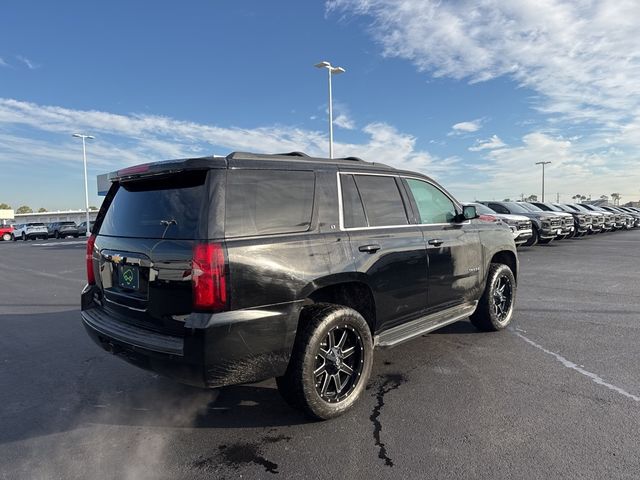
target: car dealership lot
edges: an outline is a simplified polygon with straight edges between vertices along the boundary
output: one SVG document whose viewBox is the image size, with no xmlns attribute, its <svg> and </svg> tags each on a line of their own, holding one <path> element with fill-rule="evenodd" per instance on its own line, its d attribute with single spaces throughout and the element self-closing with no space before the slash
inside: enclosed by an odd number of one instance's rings
<svg viewBox="0 0 640 480">
<path fill-rule="evenodd" d="M 272 381 L 208 391 L 189 388 L 124 363 L 99 349 L 86 335 L 79 320 L 79 294 L 84 282 L 84 242 L 80 239 L 0 243 L 0 478 L 270 478 L 275 474 L 290 478 L 579 478 L 636 478 L 640 467 L 640 367 L 637 360 L 640 341 L 639 230 L 557 242 L 520 251 L 521 270 L 515 321 L 509 332 L 479 333 L 466 320 L 391 350 L 377 351 L 370 385 L 363 400 L 349 414 L 328 422 L 311 423 L 283 403 Z"/>
</svg>

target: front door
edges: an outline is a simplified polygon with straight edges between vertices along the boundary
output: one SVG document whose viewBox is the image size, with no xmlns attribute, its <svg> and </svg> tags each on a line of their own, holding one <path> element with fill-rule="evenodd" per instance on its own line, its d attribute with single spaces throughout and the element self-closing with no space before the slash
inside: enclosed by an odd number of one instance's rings
<svg viewBox="0 0 640 480">
<path fill-rule="evenodd" d="M 429 293 L 428 306 L 430 311 L 439 310 L 465 302 L 468 298 L 477 298 L 479 289 L 482 284 L 482 251 L 478 232 L 470 221 L 459 221 L 459 212 L 451 198 L 434 184 L 419 179 L 405 178 L 406 185 L 413 198 L 417 210 L 420 217 L 419 222 L 425 239 L 428 257 L 428 289 Z"/>
</svg>

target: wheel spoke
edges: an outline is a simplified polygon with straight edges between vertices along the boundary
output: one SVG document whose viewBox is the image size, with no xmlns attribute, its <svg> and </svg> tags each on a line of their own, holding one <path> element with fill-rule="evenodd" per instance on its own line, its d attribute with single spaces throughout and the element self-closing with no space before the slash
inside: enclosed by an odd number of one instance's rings
<svg viewBox="0 0 640 480">
<path fill-rule="evenodd" d="M 340 380 L 340 376 L 339 372 L 331 376 L 333 380 L 336 387 L 336 395 L 339 395 L 344 387 L 344 383 Z"/>
<path fill-rule="evenodd" d="M 335 345 L 334 331 L 332 330 L 328 332 L 328 350 L 332 349 Z"/>
<path fill-rule="evenodd" d="M 325 372 L 326 372 L 326 359 L 325 361 L 323 357 L 323 363 L 318 368 L 314 370 L 314 375 L 317 376 Z"/>
<path fill-rule="evenodd" d="M 327 386 L 328 388 L 330 378 L 331 378 L 327 371 L 325 374 L 323 382 L 321 389 L 321 394 L 322 396 L 326 396 Z"/>
<path fill-rule="evenodd" d="M 336 344 L 337 348 L 342 349 L 347 338 L 347 332 L 348 331 L 344 330 L 340 339 L 337 345 Z"/>
<path fill-rule="evenodd" d="M 348 365 L 344 363 L 342 363 L 340 369 L 340 371 L 350 376 L 353 375 L 354 372 L 352 368 Z"/>
<path fill-rule="evenodd" d="M 346 349 L 342 350 L 342 358 L 343 360 L 351 356 L 355 351 L 355 346 L 353 346 Z"/>
</svg>

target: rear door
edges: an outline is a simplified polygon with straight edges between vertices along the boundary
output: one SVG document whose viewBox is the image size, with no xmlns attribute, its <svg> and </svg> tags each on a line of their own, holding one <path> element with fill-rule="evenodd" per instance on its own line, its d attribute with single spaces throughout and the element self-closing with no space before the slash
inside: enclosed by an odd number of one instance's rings
<svg viewBox="0 0 640 480">
<path fill-rule="evenodd" d="M 339 177 L 341 188 L 341 228 L 348 232 L 356 270 L 366 276 L 375 296 L 378 332 L 421 315 L 427 307 L 427 257 L 423 235 L 419 227 L 410 223 L 408 199 L 397 176 L 363 173 L 340 173 Z"/>
<path fill-rule="evenodd" d="M 405 185 L 410 193 L 419 217 L 420 227 L 424 235 L 428 254 L 428 281 L 429 297 L 428 306 L 430 310 L 439 310 L 462 303 L 468 298 L 477 298 L 477 292 L 481 285 L 484 273 L 482 269 L 482 251 L 479 235 L 474 225 L 469 221 L 455 221 L 459 212 L 453 200 L 435 184 L 416 178 L 404 178 Z"/>
<path fill-rule="evenodd" d="M 102 291 L 104 308 L 113 312 L 115 317 L 142 326 L 164 332 L 181 333 L 185 315 L 192 312 L 192 294 L 191 283 L 192 253 L 194 244 L 208 238 L 207 225 L 208 203 L 219 177 L 212 171 L 209 180 L 206 169 L 141 178 L 114 185 L 107 198 L 108 208 L 101 219 L 95 245 L 99 260 L 94 263 L 96 282 Z"/>
</svg>

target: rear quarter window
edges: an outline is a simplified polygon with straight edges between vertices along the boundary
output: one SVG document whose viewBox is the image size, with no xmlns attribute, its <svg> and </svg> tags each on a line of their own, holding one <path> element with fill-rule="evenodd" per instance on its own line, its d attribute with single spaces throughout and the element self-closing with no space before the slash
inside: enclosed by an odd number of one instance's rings
<svg viewBox="0 0 640 480">
<path fill-rule="evenodd" d="M 309 231 L 311 224 L 315 184 L 315 174 L 309 171 L 251 170 L 228 170 L 226 193 L 225 234 L 227 238 L 302 232 Z"/>
</svg>

